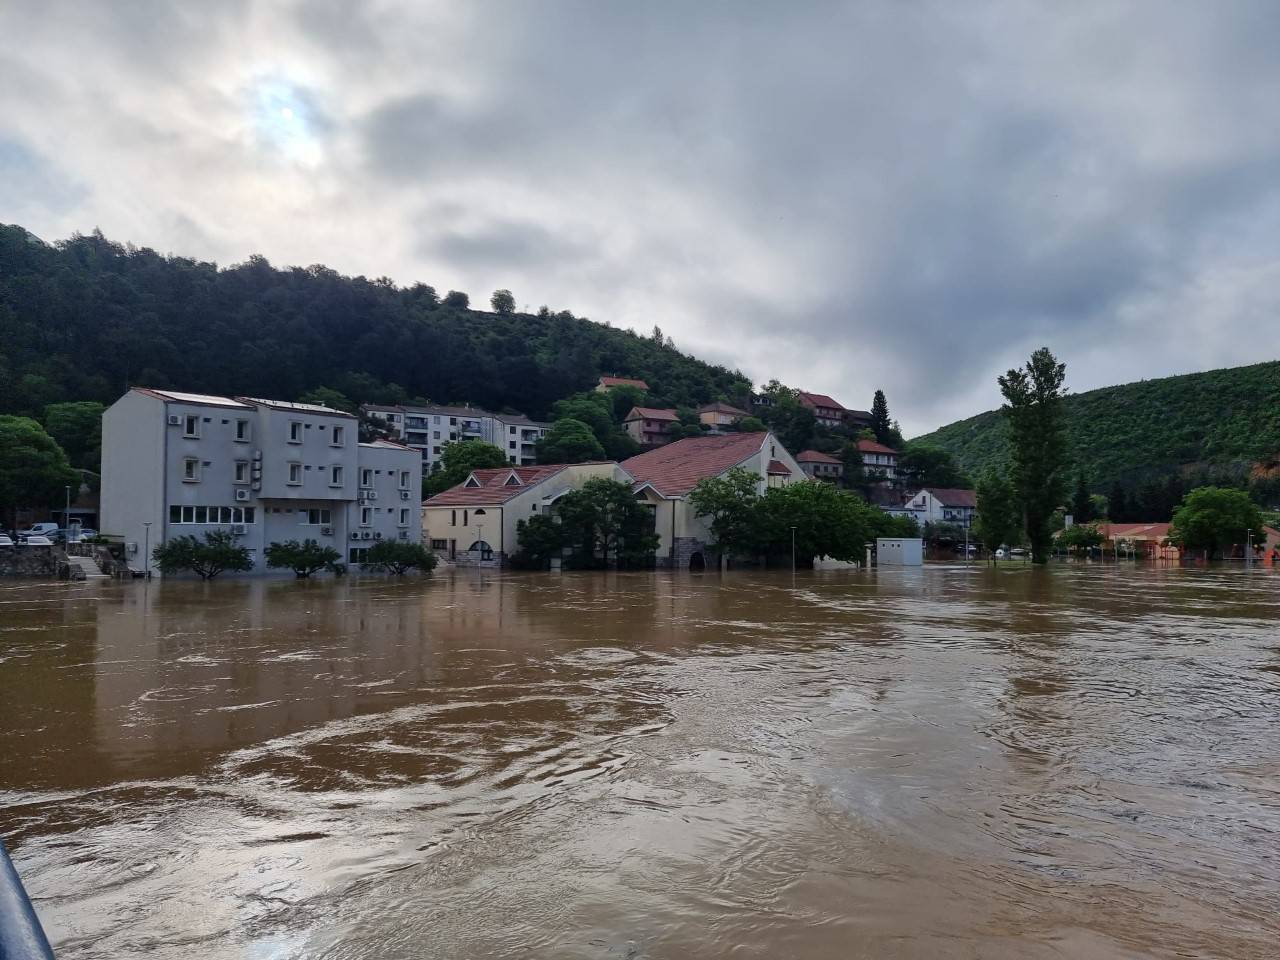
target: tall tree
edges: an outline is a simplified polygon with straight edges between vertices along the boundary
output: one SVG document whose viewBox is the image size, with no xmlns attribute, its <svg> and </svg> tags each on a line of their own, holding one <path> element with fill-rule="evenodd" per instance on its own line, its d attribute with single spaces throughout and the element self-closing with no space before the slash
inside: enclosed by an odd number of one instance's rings
<svg viewBox="0 0 1280 960">
<path fill-rule="evenodd" d="M 1010 428 L 1013 486 L 1022 512 L 1034 563 L 1047 563 L 1052 543 L 1051 516 L 1063 500 L 1066 441 L 1062 404 L 1065 364 L 1059 363 L 1047 348 L 1040 348 L 1033 353 L 1024 367 L 1011 369 L 997 379 L 1005 402 L 1002 409 Z"/>
<path fill-rule="evenodd" d="M 1077 475 L 1077 480 L 1071 503 L 1071 511 L 1073 515 L 1073 522 L 1077 524 L 1087 524 L 1094 519 L 1092 502 L 1085 479 L 1084 472 L 1080 471 Z"/>
<path fill-rule="evenodd" d="M 872 427 L 876 440 L 883 444 L 888 444 L 892 438 L 893 423 L 890 416 L 886 398 L 882 389 L 875 390 L 871 409 Z"/>
<path fill-rule="evenodd" d="M 503 315 L 510 315 L 514 313 L 516 304 L 515 299 L 510 290 L 504 289 L 499 289 L 494 292 L 489 300 L 492 308 L 495 313 Z"/>
<path fill-rule="evenodd" d="M 897 474 L 907 487 L 918 489 L 926 486 L 931 487 L 968 489 L 973 485 L 960 469 L 951 453 L 943 448 L 916 442 L 907 444 L 898 459 Z"/>
<path fill-rule="evenodd" d="M 15 524 L 16 508 L 20 506 L 47 506 L 65 501 L 65 487 L 71 486 L 73 494 L 79 490 L 80 476 L 70 465 L 64 452 L 37 421 L 24 417 L 0 416 L 0 516 L 6 516 L 11 527 Z"/>
<path fill-rule="evenodd" d="M 1127 522 L 1129 518 L 1128 500 L 1125 488 L 1121 482 L 1117 480 L 1112 485 L 1111 490 L 1107 498 L 1107 519 L 1113 523 L 1122 522 Z"/>
<path fill-rule="evenodd" d="M 101 422 L 104 405 L 93 400 L 52 404 L 46 407 L 44 421 L 46 430 L 67 455 L 68 460 L 73 467 L 99 472 L 101 455 Z"/>
<path fill-rule="evenodd" d="M 998 548 L 1006 544 L 1015 544 L 1021 540 L 1022 520 L 1014 489 L 1003 473 L 988 471 L 978 482 L 976 490 L 976 515 L 972 531 L 974 536 L 984 544 L 993 558 Z"/>
<path fill-rule="evenodd" d="M 637 502 L 629 484 L 598 477 L 586 481 L 581 488 L 564 495 L 556 504 L 555 511 L 560 520 L 561 529 L 578 565 L 588 567 L 604 566 L 643 567 L 652 565 L 660 537 L 654 532 L 653 515 L 645 506 Z"/>
</svg>

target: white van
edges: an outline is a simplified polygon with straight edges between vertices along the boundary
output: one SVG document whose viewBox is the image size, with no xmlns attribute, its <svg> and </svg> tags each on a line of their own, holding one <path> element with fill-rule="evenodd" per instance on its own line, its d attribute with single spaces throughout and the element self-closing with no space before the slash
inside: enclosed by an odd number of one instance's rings
<svg viewBox="0 0 1280 960">
<path fill-rule="evenodd" d="M 34 524 L 28 529 L 18 531 L 18 538 L 25 538 L 35 536 L 51 538 L 56 534 L 59 529 L 59 525 L 55 522 L 41 522 Z"/>
</svg>

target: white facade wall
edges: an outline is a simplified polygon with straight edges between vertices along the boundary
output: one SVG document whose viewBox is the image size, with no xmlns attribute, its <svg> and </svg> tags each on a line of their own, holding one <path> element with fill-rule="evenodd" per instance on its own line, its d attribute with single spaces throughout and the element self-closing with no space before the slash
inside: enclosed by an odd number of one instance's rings
<svg viewBox="0 0 1280 960">
<path fill-rule="evenodd" d="M 332 547 L 349 560 L 350 530 L 359 527 L 388 539 L 420 540 L 419 459 L 415 451 L 390 445 L 358 445 L 356 419 L 342 413 L 282 408 L 261 402 L 208 397 L 206 401 L 175 399 L 165 392 L 132 390 L 110 407 L 103 416 L 102 533 L 123 538 L 130 567 L 155 571 L 146 550 L 179 535 L 201 535 L 212 530 L 228 530 L 252 553 L 256 572 L 266 572 L 264 550 L 272 542 L 312 539 Z M 386 510 L 371 514 L 366 528 L 358 499 L 359 468 L 367 461 L 375 466 L 379 493 L 387 486 Z M 402 474 L 409 473 L 409 500 L 399 500 Z M 410 510 L 402 528 L 400 507 Z"/>
<path fill-rule="evenodd" d="M 547 433 L 550 425 L 529 421 L 525 418 L 492 413 L 479 409 L 404 406 L 400 407 L 367 407 L 367 414 L 385 420 L 400 442 L 420 452 L 422 474 L 430 474 L 440 467 L 444 445 L 452 442 L 475 439 L 494 445 L 506 453 L 509 463 L 522 466 L 536 464 L 535 442 Z"/>
</svg>

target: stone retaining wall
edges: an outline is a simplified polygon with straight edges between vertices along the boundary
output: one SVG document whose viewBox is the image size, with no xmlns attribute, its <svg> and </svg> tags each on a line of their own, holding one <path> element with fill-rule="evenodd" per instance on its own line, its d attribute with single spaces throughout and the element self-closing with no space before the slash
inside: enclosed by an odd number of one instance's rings
<svg viewBox="0 0 1280 960">
<path fill-rule="evenodd" d="M 69 563 L 61 550 L 51 546 L 0 547 L 0 577 L 25 577 L 47 579 L 84 579 L 84 574 L 79 568 Z"/>
</svg>

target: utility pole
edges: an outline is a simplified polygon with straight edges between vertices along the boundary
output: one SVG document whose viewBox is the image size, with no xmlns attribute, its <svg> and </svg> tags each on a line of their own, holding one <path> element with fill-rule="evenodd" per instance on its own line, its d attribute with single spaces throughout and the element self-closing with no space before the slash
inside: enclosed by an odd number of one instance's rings
<svg viewBox="0 0 1280 960">
<path fill-rule="evenodd" d="M 1252 546 L 1252 529 L 1247 529 L 1247 540 L 1245 558 L 1245 564 L 1247 569 L 1251 567 L 1252 563 L 1252 555 L 1253 551 Z"/>
<path fill-rule="evenodd" d="M 150 579 L 151 575 L 150 563 L 151 563 L 149 548 L 149 535 L 151 522 L 144 522 L 144 569 L 146 579 Z"/>
<path fill-rule="evenodd" d="M 65 488 L 66 497 L 64 515 L 64 522 L 63 527 L 67 530 L 69 536 L 69 516 L 71 497 L 71 488 L 68 484 Z"/>
<path fill-rule="evenodd" d="M 795 524 L 790 526 L 791 536 L 791 570 L 794 578 L 796 570 L 796 545 L 795 534 L 796 528 Z"/>
</svg>

